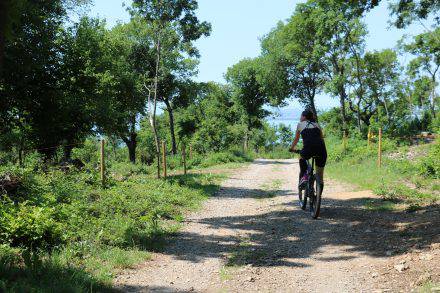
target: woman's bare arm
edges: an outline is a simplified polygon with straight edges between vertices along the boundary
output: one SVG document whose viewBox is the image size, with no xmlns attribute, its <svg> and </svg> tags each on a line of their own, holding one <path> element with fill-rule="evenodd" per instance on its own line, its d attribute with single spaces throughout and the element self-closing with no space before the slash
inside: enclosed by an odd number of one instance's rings
<svg viewBox="0 0 440 293">
<path fill-rule="evenodd" d="M 300 137 L 300 131 L 297 130 L 296 133 L 295 138 L 291 146 L 291 149 L 292 151 L 295 150 L 296 147 L 299 141 Z"/>
</svg>

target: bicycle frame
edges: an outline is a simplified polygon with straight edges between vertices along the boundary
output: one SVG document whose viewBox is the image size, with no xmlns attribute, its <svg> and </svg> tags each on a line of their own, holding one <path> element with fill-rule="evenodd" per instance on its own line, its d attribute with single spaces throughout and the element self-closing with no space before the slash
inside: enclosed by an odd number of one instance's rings
<svg viewBox="0 0 440 293">
<path fill-rule="evenodd" d="M 298 193 L 299 197 L 299 201 L 301 209 L 305 210 L 306 209 L 308 198 L 310 201 L 310 211 L 314 219 L 318 218 L 320 212 L 321 200 L 321 196 L 322 190 L 317 180 L 315 172 L 315 161 L 316 163 L 315 157 L 310 158 L 312 159 L 306 160 L 307 166 L 307 170 L 308 180 L 307 184 L 305 188 L 301 188 L 301 186 L 298 186 L 299 190 Z M 300 151 L 296 151 L 294 152 L 300 154 Z M 315 188 L 315 183 L 317 184 L 316 189 Z"/>
</svg>

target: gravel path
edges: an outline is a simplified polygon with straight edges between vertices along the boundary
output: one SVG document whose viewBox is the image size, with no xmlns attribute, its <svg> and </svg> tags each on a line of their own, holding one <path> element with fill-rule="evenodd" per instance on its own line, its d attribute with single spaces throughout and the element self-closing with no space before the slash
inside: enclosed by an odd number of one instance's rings
<svg viewBox="0 0 440 293">
<path fill-rule="evenodd" d="M 202 210 L 188 217 L 182 230 L 161 253 L 155 254 L 152 260 L 135 269 L 125 271 L 116 279 L 116 286 L 127 292 L 354 292 L 396 292 L 409 290 L 418 284 L 421 274 L 430 280 L 437 280 L 440 269 L 439 230 L 431 228 L 440 222 L 438 209 L 429 210 L 424 213 L 407 216 L 403 214 L 389 214 L 365 210 L 360 203 L 365 201 L 364 197 L 373 197 L 370 192 L 349 192 L 352 188 L 330 181 L 326 183 L 321 220 L 312 220 L 308 214 L 297 207 L 295 188 L 299 167 L 296 160 L 257 160 L 247 168 L 238 171 L 225 181 L 217 195 L 206 202 Z M 428 225 L 431 234 L 418 235 L 415 243 L 401 234 L 410 233 L 415 221 Z M 417 253 L 429 253 L 428 262 L 419 261 Z M 409 267 L 398 273 L 393 265 L 402 263 Z"/>
</svg>

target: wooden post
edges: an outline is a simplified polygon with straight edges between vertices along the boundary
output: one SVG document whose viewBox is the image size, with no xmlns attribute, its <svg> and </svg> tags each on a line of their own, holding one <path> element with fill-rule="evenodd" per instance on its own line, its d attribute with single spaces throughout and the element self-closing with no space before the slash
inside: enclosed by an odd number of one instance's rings
<svg viewBox="0 0 440 293">
<path fill-rule="evenodd" d="M 187 173 L 186 158 L 186 148 L 184 144 L 182 144 L 182 157 L 183 163 L 184 175 L 188 174 Z"/>
<path fill-rule="evenodd" d="M 102 186 L 105 186 L 105 153 L 104 155 L 105 147 L 105 141 L 103 138 L 101 141 L 101 146 L 100 150 L 101 160 L 100 170 L 101 172 L 101 180 Z"/>
<path fill-rule="evenodd" d="M 371 144 L 371 127 L 368 128 L 368 132 L 367 139 L 368 143 L 367 144 L 369 148 Z"/>
<path fill-rule="evenodd" d="M 163 169 L 163 175 L 166 180 L 167 177 L 167 170 L 166 153 L 166 143 L 164 140 L 162 143 L 162 153 Z"/>
<path fill-rule="evenodd" d="M 193 158 L 193 154 L 192 145 L 190 145 L 189 148 L 189 159 L 192 160 Z"/>
<path fill-rule="evenodd" d="M 378 167 L 381 168 L 382 164 L 382 128 L 379 128 L 379 132 L 378 145 Z"/>
</svg>

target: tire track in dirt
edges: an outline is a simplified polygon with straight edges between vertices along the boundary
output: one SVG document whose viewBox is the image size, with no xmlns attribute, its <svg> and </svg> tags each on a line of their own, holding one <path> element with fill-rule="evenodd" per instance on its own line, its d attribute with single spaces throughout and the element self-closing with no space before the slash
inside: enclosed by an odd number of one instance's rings
<svg viewBox="0 0 440 293">
<path fill-rule="evenodd" d="M 161 253 L 154 254 L 153 259 L 138 268 L 123 272 L 116 280 L 116 286 L 126 292 L 337 292 L 405 291 L 416 285 L 419 274 L 430 274 L 428 279 L 438 279 L 440 257 L 438 250 L 438 229 L 430 229 L 431 234 L 418 236 L 417 243 L 425 251 L 429 250 L 432 256 L 429 263 L 417 263 L 418 270 L 413 270 L 412 274 L 396 272 L 392 265 L 410 254 L 415 243 L 402 239 L 402 232 L 408 232 L 414 222 L 434 225 L 440 219 L 438 209 L 408 219 L 405 215 L 384 214 L 376 211 L 367 211 L 362 205 L 366 197 L 374 197 L 370 192 L 350 192 L 351 187 L 342 185 L 332 181 L 326 182 L 321 220 L 312 220 L 308 213 L 297 208 L 296 184 L 299 167 L 296 160 L 257 160 L 244 170 L 239 170 L 224 182 L 216 196 L 206 201 L 201 211 L 189 216 L 184 227 Z"/>
</svg>

